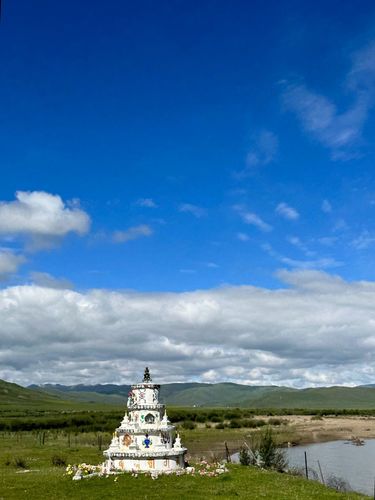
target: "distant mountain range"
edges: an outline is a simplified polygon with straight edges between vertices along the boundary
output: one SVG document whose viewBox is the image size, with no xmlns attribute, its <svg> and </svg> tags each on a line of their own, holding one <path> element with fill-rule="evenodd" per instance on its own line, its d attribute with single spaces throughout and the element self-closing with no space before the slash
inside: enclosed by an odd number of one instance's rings
<svg viewBox="0 0 375 500">
<path fill-rule="evenodd" d="M 190 407 L 194 406 L 211 407 L 219 406 L 224 407 L 277 408 L 336 409 L 368 409 L 375 408 L 375 385 L 353 387 L 331 387 L 300 389 L 274 386 L 250 386 L 231 383 L 208 384 L 200 383 L 174 383 L 163 385 L 161 389 L 161 401 L 169 405 Z M 67 407 L 78 404 L 101 406 L 125 406 L 130 385 L 101 384 L 97 385 L 79 385 L 69 386 L 54 384 L 47 384 L 39 386 L 33 385 L 26 388 L 18 385 L 0 380 L 0 403 L 1 409 L 8 406 L 33 407 L 42 406 Z"/>
<path fill-rule="evenodd" d="M 375 390 L 373 386 L 347 387 L 332 387 L 297 389 L 274 386 L 250 386 L 231 383 L 208 384 L 202 383 L 174 383 L 162 385 L 160 398 L 163 403 L 175 406 L 201 406 L 208 407 L 219 406 L 261 408 L 332 408 L 336 409 L 351 408 L 375 408 Z M 87 386 L 83 385 L 69 386 L 47 384 L 42 386 L 31 386 L 31 389 L 45 392 L 49 396 L 55 396 L 65 400 L 114 404 L 126 404 L 127 396 L 130 389 L 130 385 L 116 385 L 112 384 Z"/>
</svg>

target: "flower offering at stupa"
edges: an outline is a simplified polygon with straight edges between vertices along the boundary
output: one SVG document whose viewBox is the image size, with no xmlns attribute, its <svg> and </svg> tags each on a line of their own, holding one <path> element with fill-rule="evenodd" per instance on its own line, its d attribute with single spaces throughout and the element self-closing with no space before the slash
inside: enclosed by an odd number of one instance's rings
<svg viewBox="0 0 375 500">
<path fill-rule="evenodd" d="M 176 471 L 185 467 L 184 457 L 187 449 L 182 446 L 180 436 L 176 435 L 175 428 L 168 419 L 164 404 L 159 404 L 159 397 L 160 385 L 153 383 L 147 366 L 144 373 L 143 382 L 132 386 L 128 396 L 127 410 L 120 426 L 116 429 L 109 447 L 104 453 L 107 460 L 105 464 L 107 469 L 113 471 L 158 471 L 162 472 L 171 471 Z"/>
</svg>

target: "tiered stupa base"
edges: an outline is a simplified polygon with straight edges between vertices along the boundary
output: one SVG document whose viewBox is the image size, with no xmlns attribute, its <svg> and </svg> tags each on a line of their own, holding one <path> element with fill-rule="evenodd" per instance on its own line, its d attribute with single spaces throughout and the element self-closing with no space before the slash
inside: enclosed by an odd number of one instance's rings
<svg viewBox="0 0 375 500">
<path fill-rule="evenodd" d="M 161 471 L 159 472 L 175 471 L 184 468 L 184 455 L 187 450 L 182 450 L 177 455 L 176 452 L 168 454 L 161 452 L 159 456 L 156 451 L 147 455 L 146 453 L 133 454 L 125 453 L 127 454 L 113 454 L 110 459 L 107 460 L 106 464 L 109 470 L 129 471 L 127 472 L 136 471 L 142 472 L 149 471 Z"/>
</svg>

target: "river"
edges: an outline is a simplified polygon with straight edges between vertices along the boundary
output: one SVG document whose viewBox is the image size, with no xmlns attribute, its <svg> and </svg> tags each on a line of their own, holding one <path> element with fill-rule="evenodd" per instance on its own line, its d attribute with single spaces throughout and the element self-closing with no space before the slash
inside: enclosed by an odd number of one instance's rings
<svg viewBox="0 0 375 500">
<path fill-rule="evenodd" d="M 320 481 L 322 481 L 318 463 L 319 460 L 324 481 L 326 482 L 333 476 L 346 482 L 353 491 L 373 496 L 374 492 L 375 468 L 375 439 L 366 439 L 363 446 L 357 446 L 349 442 L 341 440 L 286 448 L 285 451 L 289 466 L 305 470 L 305 463 L 304 452 L 306 452 L 310 479 L 313 476 Z M 238 453 L 233 456 L 234 461 L 238 461 Z"/>
<path fill-rule="evenodd" d="M 298 446 L 286 449 L 286 453 L 289 465 L 289 467 L 305 468 L 304 452 L 306 451 L 307 457 L 308 468 L 314 470 L 317 478 L 321 479 L 318 462 L 319 461 L 324 479 L 326 480 L 331 476 L 343 479 L 349 484 L 352 490 L 373 496 L 374 490 L 375 467 L 375 439 L 368 439 L 363 446 L 357 446 L 349 442 L 341 440 L 322 443 L 318 443 L 302 446 Z"/>
</svg>

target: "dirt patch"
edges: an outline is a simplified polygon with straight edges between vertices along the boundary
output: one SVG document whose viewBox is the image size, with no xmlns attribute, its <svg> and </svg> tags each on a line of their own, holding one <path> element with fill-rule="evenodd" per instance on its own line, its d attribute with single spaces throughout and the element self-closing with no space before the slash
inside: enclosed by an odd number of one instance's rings
<svg viewBox="0 0 375 500">
<path fill-rule="evenodd" d="M 342 439 L 349 440 L 353 438 L 359 438 L 363 439 L 370 438 L 375 438 L 375 417 L 358 417 L 354 416 L 342 417 L 324 417 L 318 420 L 304 416 L 285 416 L 284 419 L 288 421 L 289 426 L 293 429 L 291 435 L 294 442 L 301 443 L 308 443 L 321 442 Z"/>
</svg>

